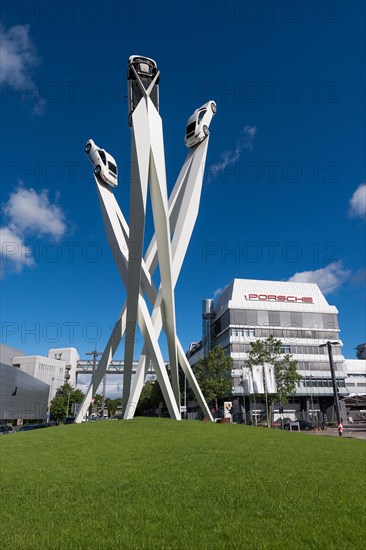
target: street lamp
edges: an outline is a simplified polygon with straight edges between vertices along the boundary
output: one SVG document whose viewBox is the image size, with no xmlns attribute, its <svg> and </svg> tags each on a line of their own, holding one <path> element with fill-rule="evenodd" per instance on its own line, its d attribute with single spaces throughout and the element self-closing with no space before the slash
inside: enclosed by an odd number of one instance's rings
<svg viewBox="0 0 366 550">
<path fill-rule="evenodd" d="M 329 360 L 332 379 L 333 387 L 334 401 L 336 412 L 337 421 L 338 429 L 339 436 L 342 436 L 342 430 L 340 429 L 341 423 L 340 411 L 338 395 L 334 366 L 333 360 L 332 347 L 334 345 L 340 345 L 340 341 L 328 341 L 324 344 L 320 344 L 319 347 L 327 347 L 328 351 Z"/>
<path fill-rule="evenodd" d="M 244 378 L 245 374 L 245 365 L 243 365 L 241 366 L 242 370 L 242 378 L 243 396 L 244 415 L 244 420 L 245 426 L 247 423 L 246 413 L 246 409 L 245 390 L 245 382 Z"/>
<path fill-rule="evenodd" d="M 100 352 L 95 349 L 91 352 L 86 352 L 85 355 L 88 355 L 93 356 L 92 371 L 92 375 L 93 377 L 97 366 L 97 357 L 103 353 L 101 352 Z M 104 406 L 105 400 L 106 380 L 106 372 L 103 379 L 102 405 L 102 418 L 104 418 Z"/>
</svg>

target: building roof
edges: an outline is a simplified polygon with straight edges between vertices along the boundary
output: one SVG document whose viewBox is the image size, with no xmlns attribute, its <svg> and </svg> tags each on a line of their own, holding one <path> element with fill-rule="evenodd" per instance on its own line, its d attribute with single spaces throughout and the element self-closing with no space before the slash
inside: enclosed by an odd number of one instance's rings
<svg viewBox="0 0 366 550">
<path fill-rule="evenodd" d="M 234 279 L 223 291 L 218 297 L 215 308 L 217 318 L 227 309 L 241 309 L 289 311 L 328 313 L 337 314 L 338 312 L 336 307 L 329 304 L 317 284 L 307 283 L 244 279 Z M 308 298 L 308 300 L 301 301 L 304 298 Z"/>
<path fill-rule="evenodd" d="M 345 359 L 345 364 L 344 364 L 347 374 L 351 373 L 355 375 L 355 374 L 359 374 L 365 376 L 366 376 L 366 360 L 358 359 Z"/>
</svg>

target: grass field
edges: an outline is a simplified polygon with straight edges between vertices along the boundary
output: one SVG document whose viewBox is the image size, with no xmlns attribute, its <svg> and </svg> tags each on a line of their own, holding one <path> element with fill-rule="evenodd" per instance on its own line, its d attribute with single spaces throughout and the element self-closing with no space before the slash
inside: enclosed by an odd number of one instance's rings
<svg viewBox="0 0 366 550">
<path fill-rule="evenodd" d="M 166 419 L 138 419 L 126 422 L 111 421 L 65 426 L 1 437 L 1 544 L 3 549 L 177 549 L 302 549 L 360 549 L 365 545 L 365 502 L 366 446 L 364 441 L 286 432 L 236 425 L 212 424 L 193 421 L 176 422 Z"/>
</svg>

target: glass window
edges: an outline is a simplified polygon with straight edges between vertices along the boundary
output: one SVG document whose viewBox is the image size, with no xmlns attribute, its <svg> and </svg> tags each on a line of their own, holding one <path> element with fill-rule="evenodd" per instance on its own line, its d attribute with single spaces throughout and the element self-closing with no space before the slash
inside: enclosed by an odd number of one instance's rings
<svg viewBox="0 0 366 550">
<path fill-rule="evenodd" d="M 269 324 L 271 326 L 280 326 L 280 312 L 270 311 L 268 312 Z"/>
<path fill-rule="evenodd" d="M 194 133 L 196 125 L 196 124 L 197 123 L 193 122 L 187 126 L 186 135 L 189 136 L 189 135 Z"/>
<path fill-rule="evenodd" d="M 117 175 L 117 167 L 112 163 L 108 161 L 108 165 L 109 169 L 113 174 Z"/>
<path fill-rule="evenodd" d="M 106 160 L 106 156 L 104 152 L 105 151 L 99 150 L 98 150 L 100 157 L 103 163 L 106 165 L 107 161 Z"/>
<path fill-rule="evenodd" d="M 143 73 L 150 74 L 151 70 L 150 66 L 146 63 L 140 63 L 139 66 L 139 70 Z"/>
<path fill-rule="evenodd" d="M 202 120 L 206 112 L 207 112 L 205 108 L 204 110 L 200 111 L 199 115 L 198 116 L 197 124 L 201 124 L 200 123 Z"/>
<path fill-rule="evenodd" d="M 294 326 L 300 327 L 302 326 L 302 322 L 301 313 L 295 312 L 291 312 L 291 325 Z"/>
</svg>

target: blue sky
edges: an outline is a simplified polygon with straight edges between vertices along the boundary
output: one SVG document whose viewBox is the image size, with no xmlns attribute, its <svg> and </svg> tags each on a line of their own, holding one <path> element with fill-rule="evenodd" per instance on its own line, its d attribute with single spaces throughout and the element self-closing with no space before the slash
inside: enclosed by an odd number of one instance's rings
<svg viewBox="0 0 366 550">
<path fill-rule="evenodd" d="M 102 351 L 126 295 L 108 247 L 90 165 L 83 151 L 89 137 L 116 157 L 121 179 L 115 195 L 128 219 L 130 132 L 127 124 L 126 67 L 129 54 L 146 55 L 155 59 L 161 71 L 160 91 L 169 191 L 187 154 L 183 139 L 187 117 L 210 98 L 215 100 L 219 109 L 212 123 L 206 174 L 198 220 L 176 289 L 177 330 L 184 347 L 201 336 L 201 298 L 212 297 L 235 277 L 280 280 L 305 280 L 320 284 L 330 304 L 337 305 L 345 356 L 354 357 L 354 346 L 365 341 L 365 62 L 364 24 L 365 8 L 364 2 L 100 2 L 75 3 L 10 2 L 1 4 L 1 118 L 2 240 L 15 246 L 10 250 L 2 247 L 2 341 L 29 354 L 46 354 L 50 347 L 75 346 L 82 357 L 96 345 Z"/>
</svg>

